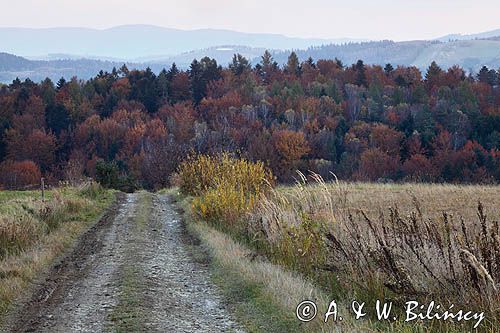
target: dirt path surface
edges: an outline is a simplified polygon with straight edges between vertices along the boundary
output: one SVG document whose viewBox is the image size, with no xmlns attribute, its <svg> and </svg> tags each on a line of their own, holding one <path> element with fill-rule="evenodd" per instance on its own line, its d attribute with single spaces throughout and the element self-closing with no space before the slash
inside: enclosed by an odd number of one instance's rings
<svg viewBox="0 0 500 333">
<path fill-rule="evenodd" d="M 16 315 L 8 331 L 13 332 L 243 332 L 240 326 L 233 320 L 225 307 L 217 289 L 211 284 L 207 267 L 193 260 L 185 243 L 185 237 L 179 217 L 167 196 L 141 192 L 126 195 L 115 208 L 93 228 L 83 236 L 74 251 L 53 268 L 49 278 L 40 285 L 33 297 Z"/>
</svg>

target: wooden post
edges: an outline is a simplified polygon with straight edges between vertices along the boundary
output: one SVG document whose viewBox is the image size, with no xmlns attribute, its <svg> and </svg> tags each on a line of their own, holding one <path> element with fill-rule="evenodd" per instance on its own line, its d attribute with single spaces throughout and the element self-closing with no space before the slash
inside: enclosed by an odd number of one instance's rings
<svg viewBox="0 0 500 333">
<path fill-rule="evenodd" d="M 45 197 L 45 186 L 44 179 L 42 176 L 41 181 L 41 187 L 42 201 L 44 201 Z"/>
</svg>

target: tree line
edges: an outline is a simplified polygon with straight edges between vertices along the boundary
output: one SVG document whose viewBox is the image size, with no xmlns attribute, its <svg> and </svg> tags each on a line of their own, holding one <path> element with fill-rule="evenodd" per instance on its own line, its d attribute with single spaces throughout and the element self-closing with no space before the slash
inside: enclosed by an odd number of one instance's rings
<svg viewBox="0 0 500 333">
<path fill-rule="evenodd" d="M 433 62 L 424 74 L 417 67 L 366 65 L 361 59 L 348 67 L 339 60 L 300 61 L 293 51 L 284 66 L 279 66 L 270 53 L 266 52 L 254 66 L 244 56 L 237 54 L 226 68 L 207 57 L 192 62 L 189 70 L 179 70 L 175 64 L 156 75 L 152 70 L 129 70 L 126 66 L 107 72 L 102 71 L 89 80 L 61 79 L 55 83 L 48 79 L 39 83 L 16 80 L 0 87 L 0 183 L 4 187 L 24 186 L 38 182 L 40 176 L 54 182 L 61 180 L 76 181 L 84 177 L 95 177 L 113 188 L 159 188 L 169 185 L 180 162 L 193 153 L 216 154 L 225 150 L 255 161 L 263 161 L 282 183 L 292 181 L 296 170 L 317 172 L 327 178 L 334 174 L 342 179 L 369 181 L 407 181 L 497 183 L 500 179 L 500 71 L 484 67 L 475 76 L 456 66 L 445 70 Z"/>
</svg>

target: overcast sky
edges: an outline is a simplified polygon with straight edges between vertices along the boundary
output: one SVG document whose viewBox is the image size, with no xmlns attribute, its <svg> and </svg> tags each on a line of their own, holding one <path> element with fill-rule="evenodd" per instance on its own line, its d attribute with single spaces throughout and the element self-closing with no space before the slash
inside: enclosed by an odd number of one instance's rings
<svg viewBox="0 0 500 333">
<path fill-rule="evenodd" d="M 282 1 L 260 0 L 245 1 L 225 0 L 184 0 L 178 1 L 156 0 L 0 0 L 0 27 L 58 27 L 62 26 L 104 28 L 127 24 L 149 24 L 181 29 L 220 28 L 248 32 L 282 33 L 290 36 L 335 38 L 345 37 L 358 38 L 403 40 L 432 38 L 451 33 L 476 33 L 500 28 L 500 0 L 360 0 L 356 1 L 342 0 L 310 0 L 304 1 L 292 0 Z"/>
</svg>

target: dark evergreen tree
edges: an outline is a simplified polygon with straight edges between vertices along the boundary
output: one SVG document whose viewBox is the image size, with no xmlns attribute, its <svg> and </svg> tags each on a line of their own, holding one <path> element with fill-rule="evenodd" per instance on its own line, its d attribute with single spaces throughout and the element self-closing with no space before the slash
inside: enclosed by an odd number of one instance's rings
<svg viewBox="0 0 500 333">
<path fill-rule="evenodd" d="M 156 76 L 149 67 L 144 71 L 133 71 L 129 73 L 129 77 L 130 83 L 132 88 L 130 94 L 131 99 L 141 102 L 146 108 L 150 113 L 156 112 L 158 108 L 158 102 L 159 90 L 157 84 Z"/>
<path fill-rule="evenodd" d="M 384 68 L 385 73 L 388 75 L 389 75 L 394 71 L 394 67 L 389 63 L 387 63 Z"/>
<path fill-rule="evenodd" d="M 118 73 L 122 76 L 127 76 L 129 74 L 129 70 L 127 66 L 125 65 L 127 64 L 123 64 L 121 68 L 119 69 Z"/>
<path fill-rule="evenodd" d="M 40 87 L 40 96 L 41 96 L 43 100 L 45 105 L 51 105 L 55 103 L 55 96 L 56 92 L 55 87 L 52 81 L 48 78 L 41 82 Z"/>
<path fill-rule="evenodd" d="M 311 68 L 316 68 L 316 63 L 315 65 L 314 61 L 312 57 L 309 57 L 306 62 Z"/>
<path fill-rule="evenodd" d="M 488 75 L 488 84 L 492 85 L 490 86 L 495 86 L 499 84 L 497 72 L 493 69 L 490 69 Z"/>
<path fill-rule="evenodd" d="M 159 92 L 159 96 L 164 100 L 167 100 L 169 87 L 169 81 L 168 74 L 165 68 L 164 67 L 157 77 L 157 83 Z"/>
<path fill-rule="evenodd" d="M 58 135 L 64 130 L 68 129 L 70 124 L 70 120 L 69 113 L 65 106 L 60 104 L 51 105 L 47 106 L 45 114 L 46 122 L 48 128 Z"/>
<path fill-rule="evenodd" d="M 487 66 L 483 66 L 479 72 L 477 76 L 478 81 L 484 83 L 488 84 L 492 86 L 496 85 L 497 83 L 497 74 L 495 70 L 493 69 L 489 70 Z"/>
<path fill-rule="evenodd" d="M 435 61 L 433 61 L 430 66 L 429 66 L 425 76 L 425 80 L 426 86 L 429 91 L 435 86 L 436 86 L 440 85 L 440 81 L 443 70 L 439 67 Z"/>
<path fill-rule="evenodd" d="M 196 59 L 191 63 L 190 70 L 188 71 L 191 83 L 192 94 L 195 104 L 199 104 L 199 103 L 206 95 L 207 85 L 210 81 L 214 81 L 220 79 L 221 75 L 222 68 L 218 66 L 216 60 L 208 57 L 204 57 L 199 63 Z"/>
<path fill-rule="evenodd" d="M 367 87 L 366 69 L 364 64 L 362 60 L 358 60 L 355 66 L 354 67 L 356 73 L 355 84 L 359 86 L 363 86 Z"/>
<path fill-rule="evenodd" d="M 229 69 L 236 75 L 239 76 L 242 74 L 251 70 L 251 67 L 249 61 L 245 57 L 238 53 L 239 54 L 234 54 L 232 61 L 229 65 Z"/>
<path fill-rule="evenodd" d="M 174 76 L 175 77 L 179 72 L 179 71 L 175 63 L 176 62 L 172 63 L 171 68 L 167 71 L 168 79 L 170 82 Z"/>
<path fill-rule="evenodd" d="M 18 89 L 22 84 L 21 80 L 17 77 L 15 78 L 17 79 L 14 79 L 10 86 L 11 89 Z"/>
<path fill-rule="evenodd" d="M 119 73 L 117 69 L 115 68 L 117 67 L 113 67 L 111 73 L 111 75 L 115 81 L 119 76 Z"/>
<path fill-rule="evenodd" d="M 61 77 L 57 83 L 56 86 L 57 90 L 59 90 L 65 86 L 66 82 L 67 81 L 63 78 L 65 77 Z"/>
<path fill-rule="evenodd" d="M 289 55 L 287 63 L 285 67 L 285 72 L 291 74 L 298 76 L 302 75 L 301 74 L 301 68 L 298 56 L 295 52 L 291 52 L 291 54 Z"/>
<path fill-rule="evenodd" d="M 337 65 L 340 69 L 343 69 L 344 67 L 344 65 L 342 61 L 336 57 L 335 56 L 335 61 Z"/>
<path fill-rule="evenodd" d="M 261 58 L 261 72 L 260 74 L 262 78 L 265 83 L 270 83 L 270 81 L 272 73 L 278 70 L 278 64 L 273 58 L 271 54 L 267 49 L 264 54 Z"/>
</svg>

